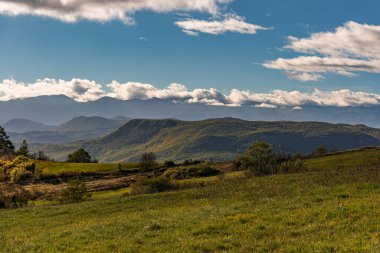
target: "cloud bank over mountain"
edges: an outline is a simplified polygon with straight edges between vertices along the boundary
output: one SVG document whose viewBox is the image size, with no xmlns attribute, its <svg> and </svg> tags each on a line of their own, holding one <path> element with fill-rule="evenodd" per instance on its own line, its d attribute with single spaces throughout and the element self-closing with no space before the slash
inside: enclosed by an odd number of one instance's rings
<svg viewBox="0 0 380 253">
<path fill-rule="evenodd" d="M 64 95 L 80 102 L 94 101 L 103 97 L 110 97 L 122 100 L 146 100 L 155 98 L 160 99 L 171 99 L 175 102 L 188 103 L 201 103 L 209 105 L 236 107 L 249 103 L 254 103 L 258 107 L 274 108 L 277 107 L 292 107 L 295 109 L 300 109 L 305 105 L 334 106 L 338 107 L 357 106 L 368 106 L 380 104 L 380 94 L 364 92 L 353 91 L 346 89 L 331 91 L 323 91 L 316 89 L 312 92 L 274 90 L 267 93 L 257 93 L 248 90 L 244 91 L 236 89 L 232 89 L 228 94 L 224 94 L 213 88 L 204 88 L 189 90 L 184 84 L 173 83 L 165 88 L 158 88 L 151 84 L 135 82 L 130 82 L 122 83 L 115 81 L 105 85 L 99 84 L 94 81 L 83 79 L 73 79 L 68 81 L 45 78 L 46 79 L 40 79 L 33 83 L 28 83 L 18 82 L 12 79 L 7 79 L 0 83 L 0 101 L 4 101 L 48 95 Z"/>
<path fill-rule="evenodd" d="M 308 54 L 303 56 L 287 59 L 279 58 L 276 60 L 264 62 L 264 66 L 271 69 L 283 70 L 288 77 L 302 81 L 316 81 L 322 79 L 328 72 L 350 77 L 355 76 L 357 72 L 380 73 L 380 26 L 364 24 L 350 21 L 330 32 L 324 32 L 311 34 L 310 38 L 304 38 L 288 37 L 289 43 L 283 48 L 299 53 Z"/>
</svg>

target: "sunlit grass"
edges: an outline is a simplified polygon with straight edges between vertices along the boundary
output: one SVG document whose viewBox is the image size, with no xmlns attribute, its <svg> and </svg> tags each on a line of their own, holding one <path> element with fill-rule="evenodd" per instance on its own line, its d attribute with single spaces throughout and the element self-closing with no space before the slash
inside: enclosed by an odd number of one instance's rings
<svg viewBox="0 0 380 253">
<path fill-rule="evenodd" d="M 107 172 L 116 171 L 119 169 L 119 165 L 117 164 L 90 163 L 64 163 L 60 162 L 40 161 L 36 161 L 36 168 L 42 168 L 45 174 L 58 174 L 68 172 Z M 138 168 L 138 163 L 129 163 L 127 164 L 121 164 L 121 169 L 124 170 L 133 169 Z"/>
<path fill-rule="evenodd" d="M 314 166 L 312 172 L 278 175 L 257 178 L 244 176 L 244 172 L 236 172 L 223 176 L 188 180 L 182 181 L 195 186 L 180 190 L 157 194 L 124 196 L 130 189 L 93 193 L 94 200 L 78 204 L 38 206 L 21 209 L 0 211 L 0 251 L 7 252 L 380 252 L 380 164 L 376 162 L 378 157 L 374 151 L 359 152 L 318 158 L 308 161 L 308 166 Z M 201 186 L 197 186 L 196 182 L 205 182 Z M 344 167 L 336 166 L 337 161 Z"/>
</svg>

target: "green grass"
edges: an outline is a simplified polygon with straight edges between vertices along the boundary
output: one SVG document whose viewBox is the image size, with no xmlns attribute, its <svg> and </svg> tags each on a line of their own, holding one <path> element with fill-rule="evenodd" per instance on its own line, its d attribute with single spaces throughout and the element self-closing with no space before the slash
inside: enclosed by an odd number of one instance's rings
<svg viewBox="0 0 380 253">
<path fill-rule="evenodd" d="M 305 163 L 305 164 L 309 170 L 332 169 L 338 169 L 356 167 L 366 167 L 380 164 L 380 149 L 370 149 L 368 150 L 355 150 L 341 153 L 337 153 L 325 156 L 309 159 Z"/>
<path fill-rule="evenodd" d="M 258 178 L 245 178 L 240 171 L 222 177 L 212 177 L 205 181 L 207 186 L 157 194 L 132 196 L 120 196 L 127 190 L 111 191 L 95 194 L 95 199 L 84 203 L 55 206 L 39 206 L 22 209 L 0 211 L 0 251 L 7 252 L 380 252 L 380 165 L 358 163 L 343 169 L 333 164 L 340 157 L 330 156 L 323 159 L 331 159 L 331 163 L 321 162 L 320 158 L 312 159 L 314 165 L 319 162 L 323 169 L 305 173 L 269 176 Z M 360 151 L 353 153 L 359 157 L 373 157 L 372 151 Z M 190 179 L 188 183 L 195 183 L 199 179 Z"/>
<path fill-rule="evenodd" d="M 131 189 L 129 186 L 128 188 L 124 188 L 115 190 L 110 190 L 100 191 L 92 193 L 92 198 L 95 199 L 103 199 L 115 197 L 119 197 L 124 195 L 127 194 L 131 193 Z"/>
<path fill-rule="evenodd" d="M 114 164 L 92 163 L 64 163 L 60 162 L 40 161 L 36 161 L 36 168 L 43 168 L 43 173 L 48 174 L 58 174 L 66 172 L 103 172 L 118 171 L 118 164 Z M 126 164 L 121 164 L 122 169 L 125 170 L 138 168 L 138 163 L 130 163 Z"/>
</svg>

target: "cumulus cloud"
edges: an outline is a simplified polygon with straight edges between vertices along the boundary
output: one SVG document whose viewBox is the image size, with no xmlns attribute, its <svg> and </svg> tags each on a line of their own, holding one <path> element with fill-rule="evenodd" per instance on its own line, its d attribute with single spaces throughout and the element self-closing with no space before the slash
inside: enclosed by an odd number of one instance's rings
<svg viewBox="0 0 380 253">
<path fill-rule="evenodd" d="M 263 103 L 255 105 L 256 108 L 277 108 L 277 106 L 272 104 Z"/>
<path fill-rule="evenodd" d="M 333 73 L 350 77 L 355 76 L 357 72 L 380 73 L 380 26 L 361 24 L 351 21 L 337 28 L 332 32 L 324 32 L 312 34 L 309 38 L 301 38 L 289 37 L 289 44 L 284 47 L 298 53 L 310 54 L 307 56 L 301 56 L 290 59 L 286 59 L 280 58 L 276 60 L 267 62 L 263 64 L 266 68 L 283 70 L 288 77 L 302 81 L 316 81 L 322 79 L 326 73 Z"/>
<path fill-rule="evenodd" d="M 176 25 L 181 28 L 183 32 L 191 36 L 196 36 L 200 33 L 205 33 L 209 34 L 218 35 L 223 34 L 229 32 L 245 34 L 256 34 L 258 30 L 266 30 L 271 29 L 254 24 L 246 22 L 244 18 L 234 14 L 230 14 L 225 16 L 221 19 L 203 20 L 188 18 L 187 19 L 175 22 L 175 26 Z"/>
<path fill-rule="evenodd" d="M 18 99 L 40 96 L 45 95 L 64 95 L 74 99 L 80 102 L 85 102 L 97 99 L 105 95 L 101 85 L 96 83 L 97 82 L 81 79 L 73 79 L 69 81 L 59 80 L 46 78 L 44 79 L 39 79 L 34 83 L 30 84 L 26 83 L 19 83 L 12 79 L 7 79 L 0 83 L 0 101 L 4 101 Z"/>
<path fill-rule="evenodd" d="M 108 84 L 104 85 L 99 84 L 94 81 L 83 79 L 73 79 L 68 81 L 45 78 L 32 83 L 26 83 L 18 82 L 12 79 L 7 79 L 0 83 L 0 101 L 5 101 L 47 95 L 65 95 L 77 101 L 82 102 L 93 101 L 106 96 L 116 98 L 122 100 L 130 100 L 134 99 L 145 100 L 157 98 L 158 99 L 169 99 L 178 103 L 200 103 L 217 106 L 240 106 L 248 104 L 258 108 L 268 108 L 285 107 L 295 109 L 301 109 L 306 105 L 333 106 L 339 107 L 380 105 L 380 94 L 361 92 L 356 92 L 345 89 L 333 91 L 323 91 L 316 89 L 312 92 L 289 91 L 277 90 L 266 93 L 258 93 L 233 89 L 228 94 L 224 94 L 213 88 L 205 89 L 196 89 L 190 90 L 183 84 L 174 83 L 165 88 L 159 88 L 150 84 L 134 82 L 121 83 L 114 81 Z"/>
<path fill-rule="evenodd" d="M 232 0 L 146 0 L 68 0 L 0 0 L 0 13 L 13 16 L 22 15 L 29 15 L 52 18 L 67 22 L 76 22 L 82 19 L 100 22 L 105 22 L 113 20 L 120 20 L 127 24 L 134 24 L 133 13 L 140 11 L 147 10 L 157 12 L 188 11 L 206 12 L 214 15 L 218 13 L 221 6 L 232 1 Z"/>
</svg>

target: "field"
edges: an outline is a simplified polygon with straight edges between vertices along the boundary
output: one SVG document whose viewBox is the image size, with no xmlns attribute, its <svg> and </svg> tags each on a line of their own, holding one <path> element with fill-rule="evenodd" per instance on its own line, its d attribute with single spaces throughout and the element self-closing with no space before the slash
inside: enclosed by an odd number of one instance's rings
<svg viewBox="0 0 380 253">
<path fill-rule="evenodd" d="M 94 200 L 78 204 L 37 206 L 21 209 L 0 211 L 0 249 L 4 252 L 380 252 L 380 150 L 363 150 L 331 155 L 307 160 L 308 169 L 305 173 L 277 175 L 262 177 L 247 177 L 244 172 L 235 172 L 220 176 L 201 179 L 185 180 L 190 188 L 164 193 L 144 195 L 125 195 L 130 189 L 94 193 Z"/>
<path fill-rule="evenodd" d="M 119 170 L 119 165 L 117 164 L 90 163 L 63 163 L 59 162 L 41 161 L 36 161 L 36 168 L 41 168 L 45 174 L 56 174 L 74 172 L 110 172 Z M 126 164 L 120 164 L 122 170 L 125 170 L 138 168 L 138 163 L 130 163 Z"/>
</svg>

